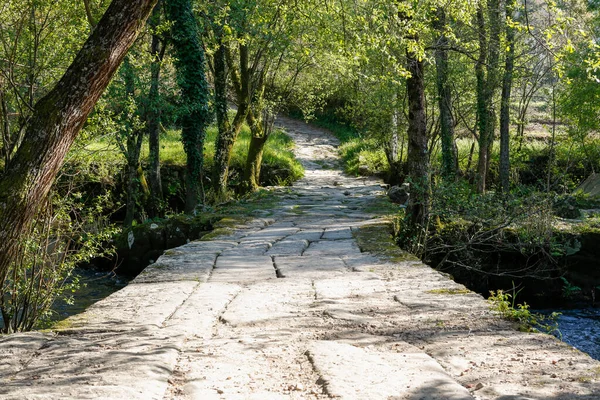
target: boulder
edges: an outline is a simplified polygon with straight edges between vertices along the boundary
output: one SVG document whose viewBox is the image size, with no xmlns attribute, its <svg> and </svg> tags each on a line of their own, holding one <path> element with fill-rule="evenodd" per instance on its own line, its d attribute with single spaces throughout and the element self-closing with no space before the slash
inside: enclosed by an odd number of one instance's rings
<svg viewBox="0 0 600 400">
<path fill-rule="evenodd" d="M 402 205 L 406 205 L 410 196 L 409 189 L 409 183 L 404 183 L 400 186 L 394 186 L 389 189 L 387 194 L 391 201 L 394 203 Z"/>
</svg>

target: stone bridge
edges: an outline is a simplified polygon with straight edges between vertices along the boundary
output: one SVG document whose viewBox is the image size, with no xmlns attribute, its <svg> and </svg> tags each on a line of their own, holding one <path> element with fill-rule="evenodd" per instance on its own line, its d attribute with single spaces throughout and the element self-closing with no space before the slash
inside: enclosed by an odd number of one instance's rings
<svg viewBox="0 0 600 400">
<path fill-rule="evenodd" d="M 339 169 L 334 139 L 325 132 L 296 121 L 280 119 L 297 144 L 297 155 L 305 165 L 307 176 L 292 188 L 274 188 L 280 201 L 273 210 L 261 210 L 253 221 L 238 225 L 209 241 L 196 241 L 167 252 L 126 287 L 69 320 L 57 332 L 8 335 L 0 339 L 0 399 L 349 399 L 465 400 L 470 399 L 600 399 L 600 363 L 548 335 L 518 332 L 512 325 L 492 314 L 483 298 L 410 257 L 386 257 L 367 251 L 390 241 L 386 223 L 379 218 L 385 205 L 381 186 L 376 180 L 347 177 Z"/>
</svg>

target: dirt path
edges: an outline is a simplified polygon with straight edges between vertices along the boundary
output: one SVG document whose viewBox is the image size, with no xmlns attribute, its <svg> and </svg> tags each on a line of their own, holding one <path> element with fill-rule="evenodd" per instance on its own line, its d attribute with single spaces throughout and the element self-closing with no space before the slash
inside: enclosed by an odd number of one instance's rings
<svg viewBox="0 0 600 400">
<path fill-rule="evenodd" d="M 383 205 L 379 181 L 347 177 L 340 172 L 333 138 L 321 130 L 296 121 L 280 119 L 298 145 L 296 150 L 306 169 L 306 176 L 292 188 L 276 188 L 281 201 L 275 209 L 258 211 L 260 217 L 210 241 L 193 242 L 168 252 L 125 288 L 69 320 L 69 328 L 53 333 L 17 334 L 0 339 L 0 399 L 386 399 L 600 399 L 600 363 L 547 335 L 520 333 L 489 312 L 485 300 L 417 261 L 391 261 L 360 250 L 359 243 L 385 243 L 385 227 L 377 217 Z"/>
</svg>

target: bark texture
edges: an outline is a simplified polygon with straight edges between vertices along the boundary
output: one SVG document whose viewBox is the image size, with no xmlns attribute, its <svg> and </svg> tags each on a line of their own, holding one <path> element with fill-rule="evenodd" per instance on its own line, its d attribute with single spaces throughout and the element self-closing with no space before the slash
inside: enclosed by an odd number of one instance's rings
<svg viewBox="0 0 600 400">
<path fill-rule="evenodd" d="M 226 70 L 228 62 L 228 48 L 222 41 L 222 36 L 218 35 L 219 45 L 214 57 L 215 79 L 215 105 L 217 117 L 218 133 L 215 146 L 215 155 L 213 175 L 213 189 L 217 198 L 223 198 L 227 196 L 229 168 L 233 146 L 247 116 L 249 103 L 249 85 L 248 48 L 244 43 L 240 47 L 240 60 L 239 71 L 230 61 L 230 67 L 236 91 L 237 103 L 237 110 L 233 122 L 230 123 L 228 115 L 227 92 L 228 83 Z"/>
<path fill-rule="evenodd" d="M 0 281 L 4 278 L 9 266 L 20 250 L 20 238 L 26 230 L 49 191 L 69 149 L 98 99 L 103 92 L 139 33 L 152 10 L 156 0 L 114 0 L 56 87 L 36 103 L 22 143 L 0 179 Z"/>
<path fill-rule="evenodd" d="M 408 116 L 408 172 L 411 184 L 408 212 L 410 226 L 414 228 L 420 226 L 424 226 L 427 222 L 429 210 L 429 161 L 425 104 L 424 62 L 413 53 L 407 52 L 407 68 L 412 76 L 407 80 Z"/>
<path fill-rule="evenodd" d="M 265 146 L 269 136 L 269 132 L 264 129 L 265 123 L 262 116 L 250 110 L 247 117 L 247 120 L 251 130 L 251 137 L 245 169 L 245 176 L 244 176 L 248 191 L 256 191 L 260 186 L 260 177 L 262 161 Z"/>
<path fill-rule="evenodd" d="M 507 21 L 506 30 L 506 42 L 507 50 L 505 60 L 505 68 L 502 85 L 500 120 L 500 167 L 499 172 L 501 184 L 501 188 L 504 193 L 508 193 L 510 189 L 510 136 L 509 132 L 510 124 L 510 103 L 513 80 L 514 63 L 515 53 L 515 29 L 511 24 L 512 21 Z M 505 5 L 507 20 L 512 18 L 516 5 L 516 0 L 507 0 Z"/>
<path fill-rule="evenodd" d="M 457 154 L 454 139 L 454 120 L 452 112 L 452 105 L 451 90 L 448 81 L 448 39 L 446 35 L 446 15 L 444 9 L 440 8 L 437 11 L 437 19 L 434 27 L 439 31 L 439 36 L 435 52 L 437 86 L 438 94 L 438 103 L 440 114 L 441 142 L 442 146 L 442 172 L 445 177 L 452 177 L 456 176 L 457 170 Z"/>
<path fill-rule="evenodd" d="M 245 191 L 256 191 L 260 186 L 260 177 L 262 161 L 265 146 L 271 132 L 274 120 L 274 116 L 267 111 L 262 103 L 265 88 L 264 75 L 258 78 L 257 90 L 253 94 L 253 99 L 249 108 L 246 119 L 251 131 L 251 136 L 244 174 L 245 186 Z"/>
<path fill-rule="evenodd" d="M 500 21 L 500 5 L 499 0 L 488 0 L 486 8 L 488 17 L 486 22 L 483 1 L 479 6 L 477 12 L 477 19 L 479 42 L 479 57 L 476 65 L 477 87 L 477 115 L 479 126 L 479 152 L 477 186 L 478 192 L 482 193 L 486 190 L 490 159 L 496 125 L 496 113 L 494 105 L 494 98 L 497 92 L 499 81 Z"/>
<path fill-rule="evenodd" d="M 150 192 L 149 213 L 151 217 L 157 217 L 160 209 L 163 197 L 160 170 L 160 133 L 161 115 L 160 94 L 159 90 L 162 61 L 166 50 L 166 45 L 161 43 L 160 37 L 153 32 L 150 51 L 152 56 L 151 69 L 151 84 L 148 96 L 146 115 L 146 121 L 148 133 L 149 155 L 148 177 Z M 160 10 L 161 0 L 157 3 L 150 21 L 151 27 L 155 28 L 159 25 L 160 19 Z"/>
</svg>

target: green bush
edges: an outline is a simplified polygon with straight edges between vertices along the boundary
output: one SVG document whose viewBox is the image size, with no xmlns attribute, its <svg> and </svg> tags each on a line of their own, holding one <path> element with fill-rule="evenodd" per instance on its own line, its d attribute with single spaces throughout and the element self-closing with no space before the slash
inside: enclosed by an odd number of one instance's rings
<svg viewBox="0 0 600 400">
<path fill-rule="evenodd" d="M 19 258 L 10 265 L 8 272 L 0 281 L 0 310 L 2 317 L 0 332 L 5 333 L 28 331 L 36 327 L 42 327 L 50 321 L 52 314 L 51 307 L 56 299 L 62 298 L 69 302 L 70 295 L 78 286 L 78 278 L 71 276 L 74 267 L 95 257 L 108 255 L 113 250 L 103 246 L 117 231 L 102 217 L 105 198 L 97 198 L 94 206 L 83 204 L 81 193 L 73 193 L 66 197 L 54 194 L 40 209 L 29 232 L 20 238 L 24 250 Z"/>
</svg>

